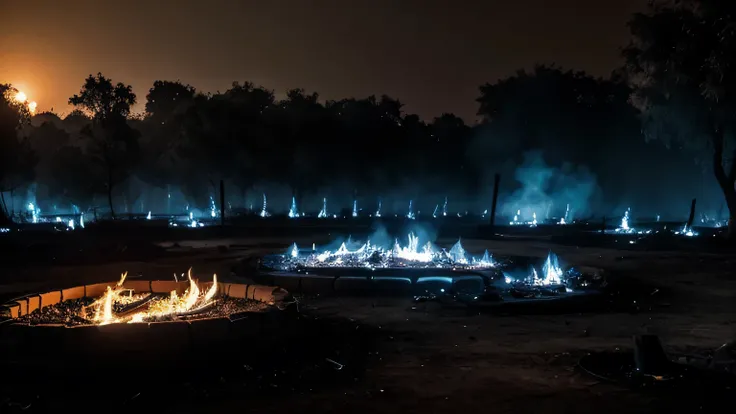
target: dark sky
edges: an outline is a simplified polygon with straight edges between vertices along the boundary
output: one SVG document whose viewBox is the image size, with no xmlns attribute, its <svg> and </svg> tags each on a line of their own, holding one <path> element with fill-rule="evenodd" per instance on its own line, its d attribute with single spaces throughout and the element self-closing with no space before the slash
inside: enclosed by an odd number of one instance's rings
<svg viewBox="0 0 736 414">
<path fill-rule="evenodd" d="M 267 0 L 129 0 L 125 1 L 51 0 L 0 0 L 3 17 L 0 26 L 0 82 L 12 82 L 44 111 L 52 107 L 59 113 L 68 112 L 67 98 L 79 90 L 85 76 L 99 71 L 116 81 L 132 84 L 142 103 L 154 79 L 180 80 L 204 91 L 226 90 L 233 80 L 252 81 L 282 93 L 288 88 L 299 87 L 318 92 L 324 99 L 386 94 L 404 101 L 406 110 L 428 119 L 444 112 L 454 112 L 471 121 L 476 111 L 477 87 L 539 62 L 586 70 L 594 75 L 607 76 L 619 64 L 618 49 L 626 43 L 628 34 L 625 24 L 630 14 L 643 9 L 647 0 L 453 0 Z"/>
</svg>

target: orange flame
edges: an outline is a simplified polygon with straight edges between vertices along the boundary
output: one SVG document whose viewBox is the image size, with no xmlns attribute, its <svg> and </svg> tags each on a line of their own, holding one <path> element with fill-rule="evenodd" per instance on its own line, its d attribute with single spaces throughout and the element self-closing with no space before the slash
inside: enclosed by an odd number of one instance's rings
<svg viewBox="0 0 736 414">
<path fill-rule="evenodd" d="M 100 325 L 123 322 L 132 323 L 140 323 L 152 319 L 181 314 L 212 304 L 218 292 L 217 276 L 214 274 L 212 285 L 203 295 L 198 285 L 192 277 L 190 268 L 187 274 L 189 286 L 181 298 L 175 291 L 171 291 L 168 298 L 152 301 L 146 311 L 139 312 L 127 317 L 121 318 L 116 317 L 113 311 L 113 304 L 121 299 L 122 292 L 126 291 L 122 286 L 127 276 L 127 272 L 121 275 L 119 282 L 113 287 L 108 286 L 105 294 L 92 305 L 96 310 L 93 322 Z"/>
</svg>

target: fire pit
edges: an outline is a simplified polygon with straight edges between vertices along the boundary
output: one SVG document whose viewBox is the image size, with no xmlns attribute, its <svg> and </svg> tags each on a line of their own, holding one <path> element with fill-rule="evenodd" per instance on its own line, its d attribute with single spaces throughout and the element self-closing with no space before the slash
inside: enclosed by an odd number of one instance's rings
<svg viewBox="0 0 736 414">
<path fill-rule="evenodd" d="M 397 239 L 390 249 L 375 245 L 368 241 L 362 244 L 349 241 L 341 244 L 334 250 L 312 248 L 308 251 L 300 250 L 296 244 L 292 245 L 285 254 L 264 256 L 261 266 L 271 282 L 285 287 L 291 291 L 308 294 L 347 293 L 358 293 L 365 294 L 378 292 L 401 295 L 451 295 L 473 301 L 513 301 L 569 297 L 594 291 L 604 283 L 601 270 L 588 268 L 578 269 L 571 267 L 562 268 L 555 254 L 550 252 L 548 256 L 541 264 L 537 258 L 494 258 L 487 250 L 480 256 L 475 257 L 467 253 L 459 239 L 449 250 L 440 248 L 428 242 L 421 247 L 417 236 L 409 233 L 407 246 L 403 246 Z"/>
<path fill-rule="evenodd" d="M 153 358 L 181 355 L 181 351 L 191 351 L 241 338 L 255 337 L 267 330 L 274 330 L 280 316 L 279 306 L 288 294 L 285 290 L 272 286 L 220 283 L 215 275 L 210 282 L 197 282 L 189 271 L 184 280 L 155 281 L 127 280 L 125 273 L 118 282 L 87 285 L 22 297 L 4 305 L 8 319 L 2 327 L 8 339 L 0 344 L 15 357 L 23 355 L 34 359 L 57 353 L 66 357 L 76 354 L 109 355 L 123 351 L 128 358 L 140 351 Z"/>
</svg>

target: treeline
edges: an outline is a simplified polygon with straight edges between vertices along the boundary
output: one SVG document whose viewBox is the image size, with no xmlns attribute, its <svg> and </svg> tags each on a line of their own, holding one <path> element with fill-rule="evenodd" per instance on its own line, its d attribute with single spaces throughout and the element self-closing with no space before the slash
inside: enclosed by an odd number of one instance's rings
<svg viewBox="0 0 736 414">
<path fill-rule="evenodd" d="M 412 188 L 418 193 L 434 190 L 470 194 L 481 191 L 486 170 L 498 169 L 498 163 L 518 159 L 528 149 L 540 149 L 558 161 L 601 165 L 615 142 L 614 124 L 620 124 L 613 114 L 628 116 L 630 125 L 636 127 L 633 109 L 626 104 L 628 89 L 620 82 L 592 78 L 582 73 L 541 66 L 530 72 L 521 72 L 506 79 L 480 88 L 479 112 L 486 122 L 471 126 L 453 114 L 445 114 L 428 122 L 403 111 L 401 102 L 388 96 L 321 102 L 317 94 L 297 89 L 288 91 L 284 100 L 277 100 L 271 90 L 248 83 L 235 83 L 223 93 L 199 94 L 194 87 L 173 81 L 156 81 L 145 97 L 145 116 L 131 117 L 130 108 L 139 100 L 129 85 L 117 84 L 100 74 L 86 79 L 79 93 L 69 100 L 77 109 L 62 119 L 50 113 L 36 115 L 20 134 L 25 145 L 15 151 L 26 152 L 29 163 L 17 166 L 25 180 L 15 181 L 15 190 L 34 182 L 39 198 L 76 205 L 83 210 L 104 199 L 112 211 L 124 203 L 135 203 L 140 186 L 130 185 L 132 177 L 154 187 L 179 187 L 193 207 L 206 209 L 220 179 L 244 194 L 261 182 L 279 183 L 291 188 L 298 199 L 330 185 L 340 185 L 358 192 L 374 189 Z"/>
<path fill-rule="evenodd" d="M 686 0 L 673 6 L 657 1 L 648 12 L 631 19 L 632 42 L 625 50 L 626 66 L 606 80 L 550 66 L 541 66 L 480 87 L 478 101 L 480 123 L 471 125 L 451 113 L 427 121 L 403 111 L 401 101 L 388 96 L 322 101 L 317 94 L 298 89 L 288 91 L 284 99 L 276 99 L 274 91 L 247 82 L 234 84 L 223 93 L 200 93 L 192 86 L 175 81 L 156 81 L 144 98 L 137 97 L 131 87 L 98 74 L 85 79 L 79 93 L 68 101 L 78 109 L 61 120 L 53 114 L 36 115 L 32 126 L 27 126 L 28 112 L 9 98 L 10 86 L 4 86 L 0 123 L 1 137 L 0 190 L 19 192 L 32 183 L 45 191 L 47 199 L 63 199 L 83 209 L 105 198 L 111 210 L 137 198 L 131 177 L 156 187 L 177 186 L 192 205 L 205 209 L 220 179 L 245 193 L 261 182 L 279 183 L 291 188 L 298 199 L 313 194 L 320 188 L 341 183 L 358 193 L 371 189 L 409 188 L 419 193 L 430 188 L 451 188 L 455 193 L 478 194 L 490 188 L 487 178 L 506 165 L 518 165 L 527 150 L 540 150 L 551 165 L 587 166 L 611 203 L 646 177 L 659 174 L 660 187 L 674 173 L 655 166 L 663 148 L 645 145 L 645 138 L 658 138 L 674 147 L 697 150 L 692 156 L 709 163 L 733 217 L 736 213 L 736 166 L 729 145 L 733 123 L 733 76 L 736 42 L 730 3 L 711 0 Z M 131 106 L 143 98 L 146 113 L 141 117 L 130 116 Z"/>
</svg>

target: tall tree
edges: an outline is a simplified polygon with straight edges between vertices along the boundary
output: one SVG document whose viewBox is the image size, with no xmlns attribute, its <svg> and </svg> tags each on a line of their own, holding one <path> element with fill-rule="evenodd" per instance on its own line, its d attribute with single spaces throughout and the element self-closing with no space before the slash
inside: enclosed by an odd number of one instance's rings
<svg viewBox="0 0 736 414">
<path fill-rule="evenodd" d="M 138 156 L 138 132 L 134 130 L 128 125 L 127 118 L 130 114 L 130 109 L 136 102 L 136 96 L 133 92 L 131 86 L 120 83 L 115 84 L 99 72 L 96 76 L 90 75 L 86 80 L 79 93 L 69 98 L 69 103 L 86 112 L 92 119 L 92 123 L 83 129 L 83 135 L 89 139 L 87 150 L 89 154 L 97 158 L 105 170 L 106 185 L 111 216 L 115 218 L 113 202 L 113 188 L 126 179 Z"/>
<path fill-rule="evenodd" d="M 146 102 L 145 109 L 147 114 L 151 121 L 158 123 L 164 123 L 175 117 L 183 114 L 193 102 L 194 97 L 196 92 L 195 88 L 189 85 L 185 85 L 178 81 L 164 81 L 156 80 L 146 97 Z"/>
<path fill-rule="evenodd" d="M 12 192 L 20 186 L 28 183 L 33 180 L 36 157 L 29 144 L 28 140 L 18 135 L 19 129 L 29 121 L 30 112 L 26 102 L 19 102 L 16 98 L 18 91 L 10 85 L 0 83 L 0 203 L 0 225 L 6 225 L 10 222 L 9 213 L 2 193 L 8 191 Z"/>
<path fill-rule="evenodd" d="M 729 234 L 732 238 L 736 233 L 734 222 L 736 218 L 736 141 L 733 136 L 736 131 L 736 15 L 736 2 L 719 0 L 695 0 L 667 1 L 658 0 L 652 3 L 647 13 L 636 14 L 629 23 L 633 40 L 624 50 L 627 66 L 628 78 L 634 90 L 630 101 L 641 111 L 643 124 L 648 137 L 670 141 L 678 141 L 695 152 L 708 154 L 716 180 L 723 193 L 729 212 Z"/>
</svg>

